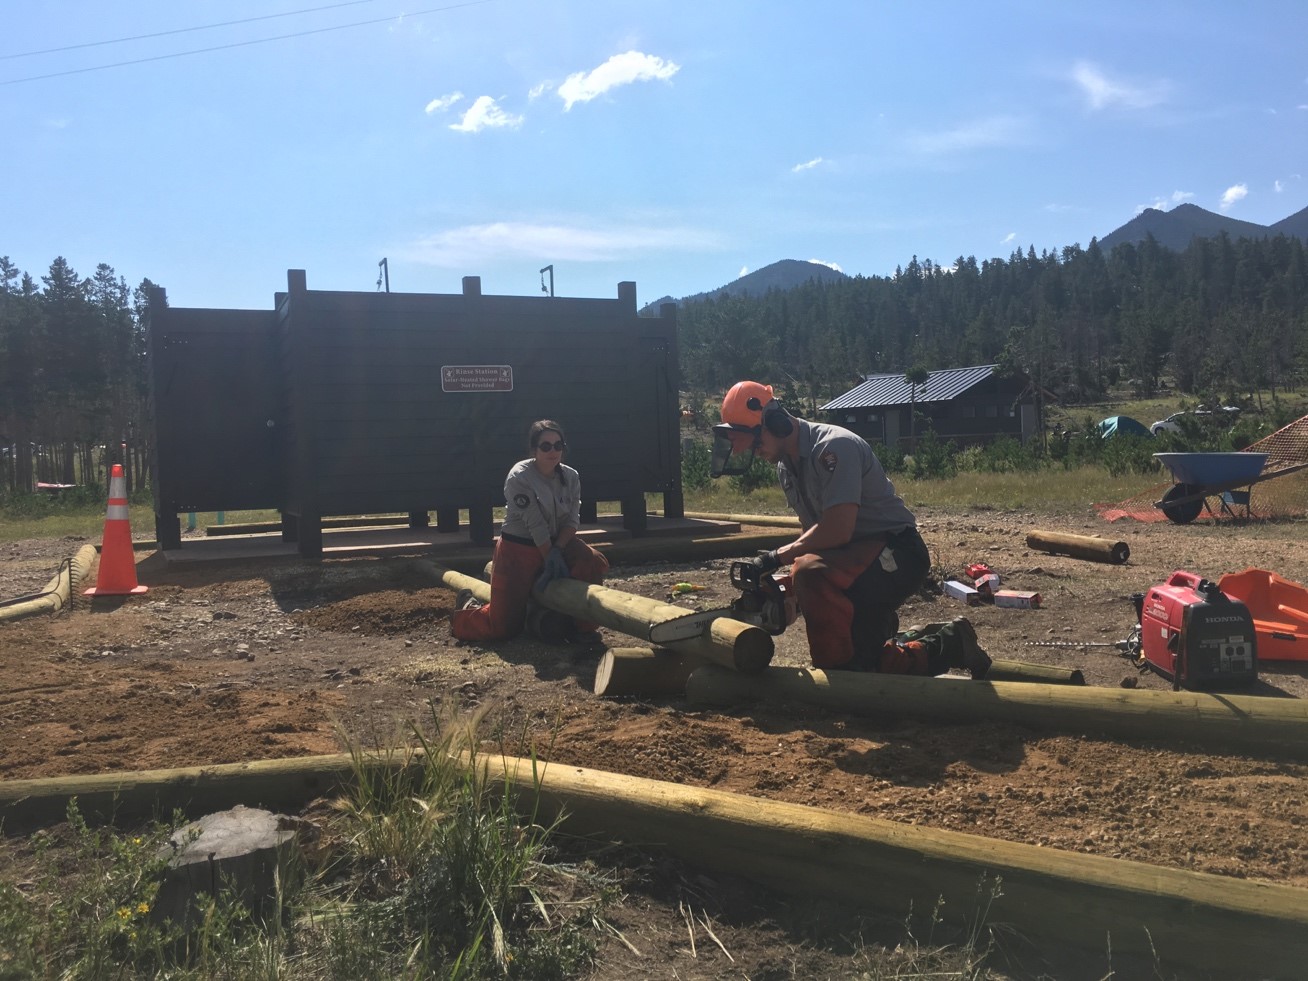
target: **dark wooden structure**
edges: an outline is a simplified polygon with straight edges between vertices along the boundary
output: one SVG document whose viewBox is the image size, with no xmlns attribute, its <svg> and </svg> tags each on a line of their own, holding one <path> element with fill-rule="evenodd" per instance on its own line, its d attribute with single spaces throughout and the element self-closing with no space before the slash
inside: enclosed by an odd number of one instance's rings
<svg viewBox="0 0 1308 981">
<path fill-rule="evenodd" d="M 662 492 L 665 514 L 682 516 L 675 305 L 664 305 L 658 318 L 637 317 L 635 283 L 619 283 L 617 300 L 481 295 L 479 278 L 465 277 L 462 295 L 311 291 L 303 270 L 292 270 L 272 312 L 172 308 L 161 289 L 150 295 L 148 334 L 155 443 L 153 478 L 157 536 L 161 549 L 180 548 L 180 512 L 275 508 L 282 513 L 283 535 L 306 557 L 321 555 L 321 519 L 329 515 L 406 513 L 412 526 L 426 525 L 433 510 L 439 531 L 456 531 L 464 508 L 474 542 L 493 540 L 493 508 L 503 504 L 503 480 L 511 464 L 528 456 L 526 429 L 535 418 L 556 418 L 568 433 L 567 462 L 583 474 L 583 521 L 594 521 L 597 501 L 620 501 L 624 527 L 639 535 L 646 525 L 645 493 Z"/>
<path fill-rule="evenodd" d="M 853 389 L 820 407 L 827 421 L 851 429 L 873 445 L 900 446 L 909 451 L 913 436 L 920 438 L 930 428 L 939 438 L 952 441 L 961 446 L 984 444 L 1005 436 L 1023 442 L 1039 435 L 1034 390 L 1025 377 L 1001 377 L 994 364 L 930 372 L 926 382 L 913 387 L 901 373 L 871 375 Z M 910 421 L 911 412 L 918 416 L 915 426 Z"/>
</svg>

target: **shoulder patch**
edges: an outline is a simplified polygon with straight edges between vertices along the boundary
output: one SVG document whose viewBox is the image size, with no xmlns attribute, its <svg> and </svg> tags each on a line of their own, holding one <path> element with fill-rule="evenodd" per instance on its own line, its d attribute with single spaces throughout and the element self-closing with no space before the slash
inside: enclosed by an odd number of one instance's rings
<svg viewBox="0 0 1308 981">
<path fill-rule="evenodd" d="M 514 502 L 517 507 L 522 508 L 527 507 L 530 502 L 528 495 L 520 493 L 514 496 Z"/>
<path fill-rule="evenodd" d="M 838 457 L 832 450 L 825 450 L 819 457 L 819 464 L 828 472 L 834 472 L 838 464 Z"/>
</svg>

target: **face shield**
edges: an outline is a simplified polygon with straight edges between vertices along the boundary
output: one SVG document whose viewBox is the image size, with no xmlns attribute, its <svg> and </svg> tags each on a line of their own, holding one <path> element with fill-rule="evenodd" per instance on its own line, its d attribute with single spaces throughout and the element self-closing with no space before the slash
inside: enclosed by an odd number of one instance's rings
<svg viewBox="0 0 1308 981">
<path fill-rule="evenodd" d="M 715 478 L 725 475 L 742 475 L 748 471 L 754 460 L 755 449 L 758 445 L 761 427 L 743 427 L 730 424 L 720 424 L 713 427 L 714 439 L 710 464 L 710 475 Z"/>
</svg>

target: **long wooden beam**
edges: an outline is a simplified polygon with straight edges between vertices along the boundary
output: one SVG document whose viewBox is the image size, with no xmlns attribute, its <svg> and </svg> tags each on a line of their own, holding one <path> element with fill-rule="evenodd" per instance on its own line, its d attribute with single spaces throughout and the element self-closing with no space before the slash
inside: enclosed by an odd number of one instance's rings
<svg viewBox="0 0 1308 981">
<path fill-rule="evenodd" d="M 697 867 L 733 873 L 783 892 L 839 901 L 901 919 L 912 910 L 920 924 L 939 906 L 948 922 L 963 928 L 982 922 L 1045 941 L 1075 946 L 1095 955 L 1127 953 L 1155 957 L 1159 969 L 1194 968 L 1222 977 L 1299 977 L 1308 961 L 1308 890 L 1063 851 L 758 798 L 575 767 L 504 758 L 504 764 L 530 809 L 539 800 L 546 815 L 562 814 L 567 832 L 666 848 Z"/>
<path fill-rule="evenodd" d="M 860 715 L 905 715 L 949 722 L 1004 721 L 1056 731 L 1094 732 L 1115 736 L 1190 742 L 1218 751 L 1246 750 L 1308 760 L 1308 701 L 1232 694 L 1140 690 L 996 681 L 950 683 L 939 679 L 854 672 L 778 667 L 748 677 L 706 664 L 687 679 L 687 698 L 693 706 L 726 706 L 754 700 L 810 703 Z"/>
<path fill-rule="evenodd" d="M 550 609 L 647 641 L 651 626 L 687 615 L 695 611 L 606 587 L 594 585 L 571 579 L 560 579 L 535 592 L 536 600 Z M 699 637 L 664 644 L 670 650 L 693 656 L 745 673 L 761 671 L 770 663 L 774 650 L 773 637 L 760 627 L 723 616 L 713 620 Z M 413 564 L 426 575 L 453 589 L 469 588 L 480 598 L 490 599 L 489 584 L 422 559 Z"/>
<path fill-rule="evenodd" d="M 943 900 L 943 915 L 952 923 L 1008 927 L 1036 940 L 1078 946 L 1091 954 L 1132 953 L 1155 957 L 1160 970 L 1197 969 L 1218 977 L 1299 977 L 1308 958 L 1308 890 L 1062 851 L 536 760 L 483 756 L 481 764 L 512 779 L 526 813 L 564 816 L 565 831 L 667 850 L 706 870 L 733 873 L 788 894 L 819 896 L 902 919 L 911 909 L 926 917 Z M 6 833 L 60 820 L 72 795 L 86 816 L 116 812 L 123 821 L 180 809 L 192 817 L 242 804 L 287 810 L 348 787 L 353 772 L 349 755 L 334 755 L 195 768 L 0 782 L 0 819 Z M 375 764 L 398 767 L 408 763 L 399 753 Z M 938 685 L 966 690 L 975 684 Z"/>
<path fill-rule="evenodd" d="M 798 518 L 792 515 L 768 515 L 725 513 L 705 512 L 688 512 L 683 513 L 685 518 L 709 520 L 728 521 L 744 525 L 750 525 L 768 527 L 792 528 L 798 531 L 801 527 Z M 653 511 L 654 514 L 661 514 L 661 511 Z"/>
</svg>

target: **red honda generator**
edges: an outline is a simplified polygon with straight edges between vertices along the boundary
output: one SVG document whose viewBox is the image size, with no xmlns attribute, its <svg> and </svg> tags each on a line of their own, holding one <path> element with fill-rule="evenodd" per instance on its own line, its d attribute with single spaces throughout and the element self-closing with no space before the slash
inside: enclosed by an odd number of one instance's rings
<svg viewBox="0 0 1308 981">
<path fill-rule="evenodd" d="M 1174 571 L 1165 583 L 1151 587 L 1139 602 L 1141 633 L 1141 653 L 1146 666 L 1173 682 L 1173 689 L 1221 688 L 1248 685 L 1257 680 L 1256 636 L 1253 618 L 1246 605 L 1225 595 L 1216 583 L 1185 571 Z"/>
</svg>

